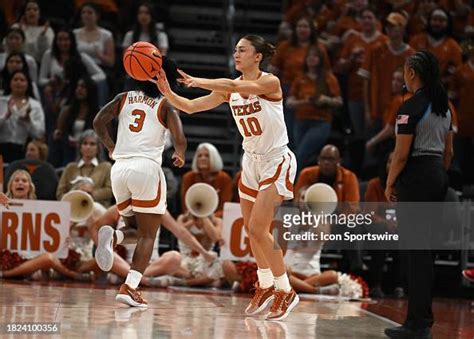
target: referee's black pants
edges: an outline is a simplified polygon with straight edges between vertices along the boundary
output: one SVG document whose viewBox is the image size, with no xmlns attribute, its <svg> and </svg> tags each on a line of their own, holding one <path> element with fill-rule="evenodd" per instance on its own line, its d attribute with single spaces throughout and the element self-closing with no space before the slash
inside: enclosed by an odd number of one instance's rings
<svg viewBox="0 0 474 339">
<path fill-rule="evenodd" d="M 395 188 L 398 200 L 401 203 L 397 209 L 397 217 L 400 236 L 401 246 L 407 245 L 408 250 L 402 250 L 405 266 L 402 270 L 406 273 L 408 288 L 408 311 L 404 326 L 411 329 L 420 329 L 431 327 L 433 323 L 432 304 L 432 295 L 434 275 L 434 258 L 430 248 L 431 232 L 435 224 L 441 222 L 441 208 L 428 202 L 444 201 L 448 186 L 448 181 L 442 158 L 434 156 L 419 156 L 417 157 L 410 157 L 403 171 L 397 181 Z M 414 248 L 424 248 L 422 249 L 413 249 L 414 244 L 421 245 Z M 426 208 L 419 208 L 422 204 Z M 405 202 L 418 202 L 412 204 Z"/>
</svg>

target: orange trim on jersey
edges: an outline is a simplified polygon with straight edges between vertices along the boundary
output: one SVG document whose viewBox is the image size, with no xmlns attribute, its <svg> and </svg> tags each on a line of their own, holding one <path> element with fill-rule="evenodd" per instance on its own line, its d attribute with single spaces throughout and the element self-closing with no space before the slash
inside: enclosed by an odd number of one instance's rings
<svg viewBox="0 0 474 339">
<path fill-rule="evenodd" d="M 294 186 L 292 182 L 291 182 L 289 178 L 291 167 L 291 154 L 288 154 L 290 158 L 290 163 L 286 173 L 285 181 L 286 187 L 289 191 L 293 192 L 294 188 Z"/>
<path fill-rule="evenodd" d="M 265 95 L 259 95 L 259 97 L 265 100 L 273 102 L 278 102 L 282 100 L 284 99 L 282 97 L 276 98 L 272 98 Z"/>
<path fill-rule="evenodd" d="M 136 207 L 149 208 L 156 207 L 159 203 L 161 199 L 161 179 L 158 186 L 158 189 L 157 194 L 155 198 L 151 200 L 140 200 L 132 199 L 131 202 L 132 206 Z"/>
<path fill-rule="evenodd" d="M 119 203 L 116 205 L 119 211 L 122 211 L 131 205 L 132 201 L 132 199 L 129 199 L 124 201 L 120 203 Z"/>
<path fill-rule="evenodd" d="M 166 123 L 162 116 L 162 109 L 164 105 L 164 103 L 168 100 L 165 98 L 163 98 L 160 103 L 157 109 L 157 115 L 159 122 L 164 126 L 162 127 L 168 128 Z"/>
<path fill-rule="evenodd" d="M 120 103 L 119 110 L 119 114 L 122 110 L 124 105 L 125 105 L 127 97 L 128 97 L 128 92 L 126 92 L 122 97 Z"/>
<path fill-rule="evenodd" d="M 239 184 L 239 190 L 243 193 L 254 198 L 257 198 L 258 192 L 259 191 L 250 188 L 246 186 L 242 183 L 242 179 L 240 177 Z"/>
<path fill-rule="evenodd" d="M 279 165 L 274 175 L 271 177 L 264 180 L 259 183 L 259 187 L 270 184 L 274 183 L 278 178 L 280 176 L 283 164 L 285 162 L 285 158 L 283 156 L 283 159 L 281 163 Z"/>
</svg>

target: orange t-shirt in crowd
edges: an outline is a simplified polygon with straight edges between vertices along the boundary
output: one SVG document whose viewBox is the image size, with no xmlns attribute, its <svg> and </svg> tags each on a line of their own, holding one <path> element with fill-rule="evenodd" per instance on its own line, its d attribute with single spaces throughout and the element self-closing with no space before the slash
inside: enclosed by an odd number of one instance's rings
<svg viewBox="0 0 474 339">
<path fill-rule="evenodd" d="M 298 99 L 302 99 L 319 95 L 316 81 L 303 74 L 294 80 L 291 87 L 290 95 Z M 332 122 L 333 116 L 331 109 L 327 108 L 318 107 L 312 103 L 298 106 L 295 112 L 295 115 L 298 120 L 308 119 L 313 120 L 324 120 L 328 122 Z M 341 95 L 338 81 L 332 72 L 327 72 L 326 77 L 326 81 L 329 93 L 325 95 L 332 97 L 337 97 Z"/>
<path fill-rule="evenodd" d="M 360 21 L 356 17 L 348 16 L 347 15 L 340 18 L 335 25 L 331 31 L 331 34 L 335 35 L 344 39 L 344 35 L 353 32 L 362 32 L 362 25 Z M 382 28 L 381 23 L 377 20 L 376 25 L 376 30 L 381 32 Z"/>
<path fill-rule="evenodd" d="M 222 218 L 223 208 L 224 202 L 230 202 L 232 198 L 233 191 L 232 178 L 224 171 L 219 171 L 211 182 L 208 182 L 203 179 L 200 173 L 197 173 L 193 171 L 189 171 L 183 175 L 182 179 L 181 188 L 181 208 L 183 212 L 187 210 L 185 203 L 185 197 L 186 193 L 190 186 L 196 183 L 206 183 L 214 187 L 218 193 L 219 199 L 219 203 L 215 215 Z"/>
<path fill-rule="evenodd" d="M 393 51 L 389 43 L 382 43 L 370 48 L 362 65 L 357 74 L 365 78 L 370 80 L 369 91 L 370 102 L 369 104 L 371 117 L 374 119 L 381 118 L 384 112 L 384 107 L 390 102 L 392 94 L 391 84 L 394 71 L 404 64 L 406 58 L 415 52 L 410 46 L 406 45 L 404 49 L 398 52 Z"/>
<path fill-rule="evenodd" d="M 306 55 L 309 47 L 302 47 L 290 45 L 289 41 L 284 41 L 278 45 L 275 55 L 271 61 L 271 65 L 279 69 L 280 73 L 280 77 L 282 84 L 290 85 L 293 81 L 303 70 Z M 317 47 L 319 47 L 325 55 L 325 57 L 328 66 L 330 66 L 326 47 L 320 43 L 317 43 Z"/>
<path fill-rule="evenodd" d="M 458 68 L 453 78 L 453 90 L 457 93 L 458 101 L 457 107 L 458 111 L 458 134 L 463 137 L 474 137 L 474 68 L 474 64 L 472 64 L 468 61 Z"/>
<path fill-rule="evenodd" d="M 427 50 L 433 53 L 437 58 L 439 62 L 440 70 L 440 74 L 444 74 L 448 69 L 449 66 L 452 65 L 458 68 L 462 63 L 462 50 L 459 44 L 453 39 L 449 37 L 442 40 L 443 41 L 433 43 L 426 33 L 422 33 L 413 37 L 410 41 L 410 45 L 416 50 Z"/>
<path fill-rule="evenodd" d="M 373 178 L 368 182 L 365 194 L 364 200 L 367 202 L 388 202 L 388 201 L 385 196 L 384 189 L 381 182 L 379 177 L 375 177 L 377 178 Z"/>
<path fill-rule="evenodd" d="M 364 53 L 363 57 L 365 57 L 366 51 L 378 44 L 387 42 L 389 38 L 377 31 L 372 38 L 366 39 L 363 34 L 351 35 L 345 43 L 340 56 L 341 61 L 350 59 L 353 50 L 357 48 L 363 49 Z M 347 81 L 347 95 L 349 100 L 354 101 L 363 101 L 363 80 L 357 73 L 363 62 L 354 65 L 348 74 Z"/>
<path fill-rule="evenodd" d="M 353 172 L 341 166 L 338 166 L 336 177 L 333 187 L 337 195 L 339 202 L 359 202 L 360 198 L 359 187 L 357 177 Z M 311 166 L 303 169 L 299 176 L 295 186 L 295 190 L 297 197 L 299 197 L 302 189 L 312 185 L 313 184 L 319 182 L 320 169 L 319 166 Z"/>
</svg>

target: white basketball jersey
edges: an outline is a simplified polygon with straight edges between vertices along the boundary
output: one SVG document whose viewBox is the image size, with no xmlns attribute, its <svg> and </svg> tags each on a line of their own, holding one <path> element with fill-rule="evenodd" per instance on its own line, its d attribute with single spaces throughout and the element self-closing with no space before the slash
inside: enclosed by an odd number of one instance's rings
<svg viewBox="0 0 474 339">
<path fill-rule="evenodd" d="M 122 100 L 118 120 L 118 129 L 116 145 L 113 154 L 114 159 L 137 157 L 143 157 L 151 159 L 157 162 L 161 165 L 162 159 L 162 154 L 166 140 L 167 129 L 166 124 L 161 115 L 162 107 L 165 102 L 165 98 L 150 98 L 140 91 L 130 91 L 125 94 Z"/>
<path fill-rule="evenodd" d="M 231 93 L 229 100 L 230 107 L 237 126 L 243 138 L 243 149 L 247 152 L 261 154 L 265 154 L 273 149 L 282 147 L 288 144 L 288 136 L 283 113 L 283 100 L 271 99 L 263 95 L 250 95 L 247 97 L 242 96 L 238 93 Z M 262 72 L 261 77 L 269 74 Z"/>
</svg>

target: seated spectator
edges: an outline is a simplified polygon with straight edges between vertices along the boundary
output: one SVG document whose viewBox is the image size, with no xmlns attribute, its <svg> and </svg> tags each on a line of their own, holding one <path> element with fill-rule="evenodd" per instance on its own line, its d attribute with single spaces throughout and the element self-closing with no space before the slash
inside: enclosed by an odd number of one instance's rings
<svg viewBox="0 0 474 339">
<path fill-rule="evenodd" d="M 10 28 L 7 33 L 5 39 L 5 52 L 0 53 L 0 69 L 4 69 L 6 65 L 6 60 L 9 55 L 13 53 L 19 53 L 23 54 L 26 64 L 28 68 L 30 77 L 33 83 L 37 83 L 38 79 L 38 70 L 37 63 L 34 57 L 28 54 L 23 51 L 24 48 L 25 36 L 24 32 L 18 28 Z"/>
<path fill-rule="evenodd" d="M 28 137 L 37 138 L 43 138 L 45 129 L 45 118 L 41 104 L 33 98 L 32 86 L 28 74 L 22 71 L 16 71 L 11 75 L 10 86 L 5 90 L 5 95 L 0 97 L 0 152 L 3 156 L 4 162 L 11 162 L 22 158 Z"/>
<path fill-rule="evenodd" d="M 58 183 L 58 178 L 54 168 L 46 161 L 48 154 L 48 149 L 45 143 L 38 140 L 33 140 L 27 144 L 25 159 L 15 161 L 9 164 L 5 176 L 6 182 L 13 172 L 19 169 L 26 170 L 30 174 L 35 185 L 37 198 L 41 200 L 56 200 L 56 190 Z"/>
<path fill-rule="evenodd" d="M 88 77 L 82 77 L 76 82 L 74 91 L 67 105 L 62 108 L 57 121 L 56 129 L 54 130 L 52 148 L 53 149 L 51 161 L 56 167 L 62 167 L 73 161 L 74 157 L 77 152 L 78 141 L 81 134 L 86 130 L 92 128 L 92 122 L 98 110 L 98 105 L 97 88 L 94 82 Z"/>
<path fill-rule="evenodd" d="M 95 187 L 91 194 L 95 201 L 106 207 L 110 206 L 112 195 L 110 176 L 111 165 L 108 161 L 99 162 L 98 158 L 99 152 L 99 139 L 93 130 L 85 130 L 79 139 L 79 161 L 68 164 L 61 176 L 56 195 L 59 201 L 65 193 L 69 191 L 72 186 L 72 181 L 79 176 L 91 178 L 94 182 Z"/>
<path fill-rule="evenodd" d="M 311 18 L 303 15 L 301 15 L 292 26 L 292 35 L 290 39 L 279 44 L 276 51 L 275 55 L 271 60 L 269 69 L 274 74 L 280 78 L 284 99 L 287 98 L 290 92 L 291 85 L 296 78 L 303 70 L 307 53 L 310 46 L 318 46 L 325 55 L 324 61 L 328 62 L 327 66 L 330 66 L 329 59 L 325 46 L 318 41 L 318 36 L 316 28 Z M 291 146 L 294 142 L 293 132 L 294 128 L 294 112 L 289 108 L 284 110 L 285 114 L 285 122 L 287 127 Z"/>
<path fill-rule="evenodd" d="M 192 170 L 184 174 L 182 178 L 181 189 L 181 207 L 184 214 L 187 210 L 185 203 L 185 198 L 187 190 L 194 184 L 202 182 L 213 186 L 217 191 L 219 198 L 219 203 L 215 215 L 218 216 L 222 216 L 223 210 L 223 206 L 225 202 L 230 202 L 232 198 L 232 179 L 223 169 L 223 161 L 216 147 L 209 143 L 202 143 L 197 147 L 192 164 Z"/>
<path fill-rule="evenodd" d="M 320 153 L 317 166 L 308 167 L 303 169 L 296 182 L 295 189 L 295 197 L 296 201 L 301 201 L 301 196 L 307 188 L 313 184 L 318 182 L 325 183 L 333 187 L 337 195 L 338 202 L 345 202 L 358 203 L 360 200 L 359 187 L 356 175 L 343 167 L 340 163 L 341 160 L 339 151 L 335 145 L 328 145 L 324 146 Z"/>
<path fill-rule="evenodd" d="M 97 83 L 106 80 L 105 74 L 92 58 L 86 54 L 78 51 L 74 34 L 70 31 L 66 29 L 58 29 L 51 48 L 44 53 L 41 63 L 39 79 L 39 85 L 44 86 L 49 85 L 54 87 L 62 84 L 65 80 L 65 67 L 68 61 L 73 64 L 72 68 L 80 67 L 80 63 L 84 65 L 90 77 Z"/>
<path fill-rule="evenodd" d="M 303 74 L 296 78 L 293 82 L 287 104 L 295 113 L 295 129 L 294 134 L 296 149 L 296 156 L 298 163 L 298 167 L 302 168 L 311 163 L 312 155 L 317 154 L 326 143 L 329 137 L 331 130 L 331 125 L 333 118 L 334 110 L 342 106 L 342 100 L 339 85 L 337 79 L 327 66 L 325 59 L 325 55 L 322 50 L 316 47 L 310 47 L 306 56 L 303 68 Z"/>
<path fill-rule="evenodd" d="M 84 4 L 81 9 L 81 17 L 82 27 L 75 29 L 74 34 L 76 38 L 78 51 L 86 54 L 94 60 L 96 64 L 102 67 L 112 67 L 115 62 L 115 46 L 112 32 L 99 26 L 98 24 L 100 17 L 100 9 L 96 4 L 88 2 Z"/>
<path fill-rule="evenodd" d="M 1 86 L 0 90 L 3 94 L 10 83 L 11 75 L 16 71 L 23 71 L 31 76 L 31 72 L 29 69 L 29 65 L 25 59 L 25 55 L 21 53 L 13 52 L 6 57 L 5 66 L 1 73 Z M 34 97 L 36 100 L 40 101 L 40 96 L 37 84 L 36 82 L 32 80 L 32 85 Z"/>
<path fill-rule="evenodd" d="M 169 47 L 167 34 L 159 29 L 155 19 L 152 5 L 149 3 L 144 3 L 139 6 L 135 22 L 132 30 L 128 31 L 125 35 L 123 40 L 122 47 L 125 49 L 137 41 L 147 41 L 158 47 L 162 55 L 166 55 Z"/>
<path fill-rule="evenodd" d="M 439 65 L 441 77 L 444 84 L 447 85 L 455 71 L 462 63 L 462 50 L 459 44 L 451 37 L 452 23 L 450 14 L 446 10 L 439 8 L 432 10 L 429 16 L 426 29 L 426 33 L 421 33 L 413 37 L 409 42 L 412 48 L 416 50 L 427 50 L 433 53 L 439 61 Z"/>
<path fill-rule="evenodd" d="M 43 271 L 47 272 L 51 269 L 69 278 L 77 280 L 90 280 L 91 276 L 79 273 L 71 270 L 61 263 L 61 261 L 50 253 L 44 253 L 37 256 L 32 256 L 28 251 L 23 251 L 12 253 L 7 249 L 0 252 L 0 260 L 3 264 L 2 270 L 0 270 L 0 278 L 22 278 L 29 277 L 35 279 L 41 279 Z M 21 170 L 17 170 L 12 175 L 8 183 L 7 194 L 8 198 L 22 200 L 36 200 L 35 187 L 28 172 Z"/>
<path fill-rule="evenodd" d="M 35 58 L 37 62 L 40 62 L 45 51 L 50 47 L 54 37 L 54 33 L 48 22 L 44 20 L 41 16 L 39 4 L 36 0 L 27 0 L 20 14 L 20 20 L 11 27 L 15 28 L 19 28 L 25 33 L 25 52 Z"/>
</svg>

